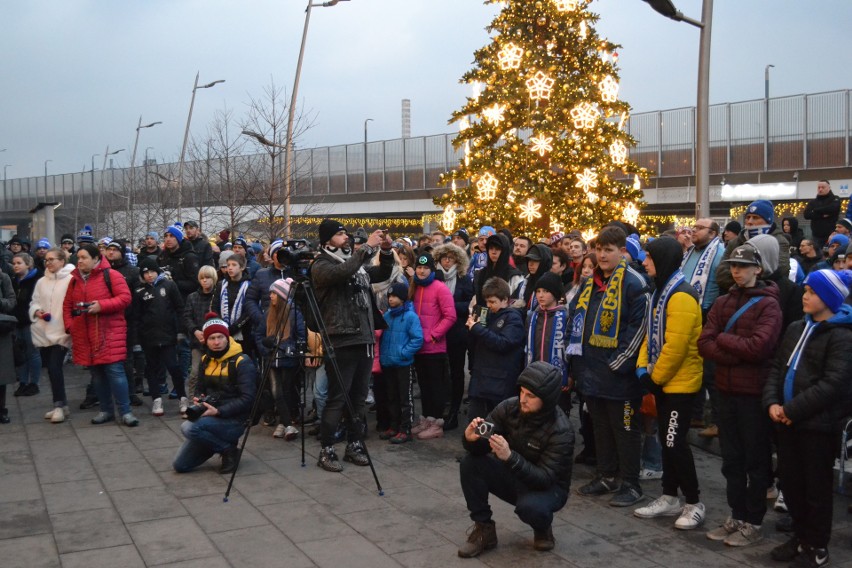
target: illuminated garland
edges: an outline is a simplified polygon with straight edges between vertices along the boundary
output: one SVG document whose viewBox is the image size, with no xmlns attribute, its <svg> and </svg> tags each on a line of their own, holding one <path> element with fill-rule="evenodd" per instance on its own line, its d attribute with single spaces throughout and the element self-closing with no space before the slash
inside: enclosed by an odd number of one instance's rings
<svg viewBox="0 0 852 568">
<path fill-rule="evenodd" d="M 796 202 L 787 202 L 779 203 L 774 206 L 774 210 L 776 218 L 780 218 L 784 216 L 797 216 L 803 214 L 809 202 L 810 201 L 800 201 Z M 732 219 L 737 219 L 745 215 L 748 205 L 743 205 L 730 208 L 729 215 Z M 849 200 L 847 199 L 841 202 L 841 211 L 845 211 L 848 206 Z"/>
</svg>

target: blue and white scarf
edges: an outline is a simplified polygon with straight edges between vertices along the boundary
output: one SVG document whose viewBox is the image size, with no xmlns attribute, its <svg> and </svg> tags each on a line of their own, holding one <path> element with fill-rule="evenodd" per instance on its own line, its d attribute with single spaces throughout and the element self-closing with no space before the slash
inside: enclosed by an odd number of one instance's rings
<svg viewBox="0 0 852 568">
<path fill-rule="evenodd" d="M 666 309 L 669 299 L 679 285 L 685 281 L 684 275 L 679 268 L 671 275 L 660 293 L 656 302 L 649 302 L 648 306 L 647 329 L 648 363 L 647 368 L 649 373 L 653 373 L 653 368 L 661 353 L 665 340 Z"/>
<path fill-rule="evenodd" d="M 567 310 L 557 308 L 552 310 L 537 309 L 532 312 L 528 329 L 527 344 L 527 353 L 526 360 L 528 365 L 535 360 L 545 361 L 560 369 L 563 376 L 562 386 L 567 385 L 567 367 L 565 363 L 565 338 L 567 331 Z M 535 353 L 535 341 L 537 322 L 540 316 L 545 318 L 543 325 L 542 342 L 537 353 Z M 552 333 L 547 336 L 548 318 L 553 319 Z M 547 345 L 544 344 L 544 339 L 547 339 Z"/>
<path fill-rule="evenodd" d="M 804 330 L 788 360 L 787 364 L 788 368 L 784 381 L 784 386 L 783 399 L 785 403 L 792 399 L 794 395 L 793 390 L 794 380 L 801 354 L 804 351 L 805 347 L 813 332 L 819 324 L 819 322 L 814 322 L 810 315 L 806 314 L 804 318 L 805 326 Z"/>
<path fill-rule="evenodd" d="M 249 286 L 249 281 L 244 279 L 240 284 L 236 299 L 234 301 L 232 310 L 229 300 L 228 293 L 228 282 L 223 282 L 220 295 L 221 313 L 221 317 L 229 326 L 233 323 L 239 322 L 241 317 L 245 296 Z"/>
<path fill-rule="evenodd" d="M 710 277 L 715 275 L 711 274 L 711 270 L 717 254 L 722 250 L 720 237 L 714 237 L 701 253 L 690 279 L 690 285 L 695 289 L 699 296 L 701 302 L 703 302 L 704 297 Z M 696 254 L 695 247 L 692 247 L 685 257 L 683 262 L 681 268 L 685 265 L 688 259 L 692 254 Z"/>
<path fill-rule="evenodd" d="M 772 225 L 761 225 L 759 226 L 745 227 L 744 232 L 748 240 L 758 235 L 763 234 L 769 234 L 772 228 Z"/>
</svg>

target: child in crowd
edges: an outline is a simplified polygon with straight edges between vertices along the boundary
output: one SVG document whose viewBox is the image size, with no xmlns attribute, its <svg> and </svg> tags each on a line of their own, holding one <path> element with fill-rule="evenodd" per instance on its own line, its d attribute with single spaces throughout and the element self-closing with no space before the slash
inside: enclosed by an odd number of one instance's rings
<svg viewBox="0 0 852 568">
<path fill-rule="evenodd" d="M 380 341 L 380 361 L 387 405 L 386 409 L 388 428 L 381 432 L 379 437 L 393 444 L 400 444 L 411 441 L 413 406 L 411 369 L 415 355 L 423 345 L 423 332 L 420 321 L 408 297 L 408 288 L 405 284 L 397 282 L 390 287 L 387 299 L 389 308 L 383 316 L 387 324 L 387 329 L 383 330 Z"/>
<path fill-rule="evenodd" d="M 189 377 L 186 386 L 186 392 L 194 392 L 198 377 L 198 369 L 201 361 L 203 346 L 203 326 L 205 322 L 205 315 L 213 310 L 214 297 L 213 293 L 218 279 L 218 274 L 215 268 L 211 266 L 203 266 L 199 268 L 198 279 L 200 289 L 190 294 L 187 299 L 183 315 L 184 330 L 190 340 L 191 352 L 191 363 Z"/>
<path fill-rule="evenodd" d="M 510 307 L 510 285 L 500 277 L 493 277 L 486 281 L 481 289 L 489 312 L 482 315 L 475 313 L 469 316 L 467 323 L 474 352 L 474 361 L 468 390 L 469 400 L 468 419 L 485 418 L 501 401 L 516 395 L 517 387 L 517 377 L 523 369 L 525 332 L 522 317 L 518 310 Z"/>
<path fill-rule="evenodd" d="M 536 308 L 528 315 L 525 328 L 527 334 L 525 350 L 526 354 L 526 365 L 539 360 L 552 364 L 562 372 L 562 392 L 559 399 L 559 407 L 568 415 L 571 407 L 567 364 L 565 360 L 565 343 L 568 333 L 567 308 L 557 302 L 563 297 L 561 278 L 553 272 L 542 274 L 535 284 Z"/>
</svg>

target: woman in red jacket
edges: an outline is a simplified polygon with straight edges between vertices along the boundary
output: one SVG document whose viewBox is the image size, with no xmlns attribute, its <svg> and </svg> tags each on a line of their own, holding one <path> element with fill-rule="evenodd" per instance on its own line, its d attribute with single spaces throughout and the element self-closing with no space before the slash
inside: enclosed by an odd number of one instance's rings
<svg viewBox="0 0 852 568">
<path fill-rule="evenodd" d="M 139 424 L 138 419 L 131 413 L 127 382 L 123 364 L 126 357 L 126 338 L 127 328 L 124 312 L 131 302 L 130 291 L 124 278 L 116 271 L 112 271 L 107 260 L 94 244 L 84 244 L 77 253 L 77 267 L 74 271 L 63 304 L 64 322 L 72 339 L 74 364 L 89 367 L 99 399 L 100 411 L 91 421 L 95 425 L 115 420 L 112 396 L 118 406 L 123 425 L 133 427 Z"/>
</svg>

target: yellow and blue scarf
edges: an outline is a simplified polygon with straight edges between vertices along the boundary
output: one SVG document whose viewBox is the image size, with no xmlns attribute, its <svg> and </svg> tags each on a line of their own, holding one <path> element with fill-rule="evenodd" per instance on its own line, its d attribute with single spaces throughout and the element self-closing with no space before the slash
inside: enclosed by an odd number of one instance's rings
<svg viewBox="0 0 852 568">
<path fill-rule="evenodd" d="M 622 307 L 622 284 L 627 267 L 627 262 L 623 258 L 614 271 L 610 278 L 594 319 L 594 327 L 588 343 L 593 346 L 613 349 L 618 346 L 618 335 L 620 327 L 620 319 Z M 582 346 L 587 312 L 595 283 L 593 277 L 587 279 L 586 283 L 578 298 L 572 323 L 569 345 L 566 351 L 566 355 L 582 355 Z"/>
</svg>

